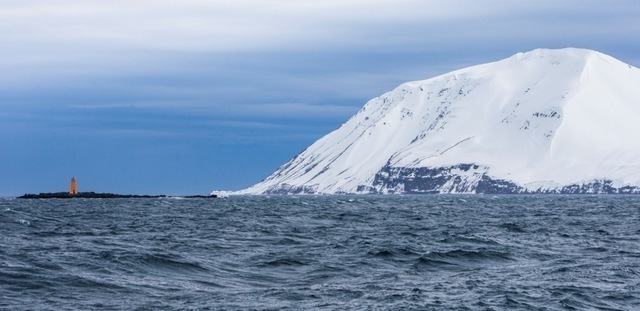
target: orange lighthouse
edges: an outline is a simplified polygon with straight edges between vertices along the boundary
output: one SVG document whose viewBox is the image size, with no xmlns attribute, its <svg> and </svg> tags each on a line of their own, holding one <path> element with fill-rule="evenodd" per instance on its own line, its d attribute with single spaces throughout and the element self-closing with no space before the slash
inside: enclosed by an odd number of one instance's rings
<svg viewBox="0 0 640 311">
<path fill-rule="evenodd" d="M 74 194 L 78 194 L 77 191 L 77 185 L 75 177 L 72 177 L 70 183 L 70 184 L 69 194 L 76 195 Z"/>
</svg>

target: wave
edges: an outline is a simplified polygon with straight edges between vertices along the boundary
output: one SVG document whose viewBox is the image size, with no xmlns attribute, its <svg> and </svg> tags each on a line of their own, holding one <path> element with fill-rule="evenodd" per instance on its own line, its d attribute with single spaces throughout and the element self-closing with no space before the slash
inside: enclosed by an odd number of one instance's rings
<svg viewBox="0 0 640 311">
<path fill-rule="evenodd" d="M 257 265 L 260 267 L 273 267 L 292 266 L 303 266 L 307 265 L 307 263 L 301 260 L 299 260 L 291 258 L 280 258 L 272 260 L 263 262 Z"/>
<path fill-rule="evenodd" d="M 207 271 L 207 269 L 201 266 L 199 263 L 182 260 L 178 257 L 173 257 L 168 255 L 162 254 L 156 254 L 154 255 L 148 255 L 144 257 L 142 261 L 146 264 L 154 267 L 158 267 L 163 269 L 182 270 L 188 270 Z"/>
<path fill-rule="evenodd" d="M 420 254 L 413 250 L 409 248 L 394 248 L 390 249 L 385 249 L 369 251 L 367 255 L 380 258 L 388 258 L 399 259 L 403 258 L 419 256 Z"/>
<path fill-rule="evenodd" d="M 419 257 L 414 264 L 414 268 L 437 267 L 455 267 L 462 268 L 469 267 L 474 268 L 479 266 L 504 264 L 506 262 L 514 260 L 509 253 L 487 250 L 475 250 L 471 251 L 467 250 L 458 249 L 454 250 L 441 252 L 432 252 Z"/>
</svg>

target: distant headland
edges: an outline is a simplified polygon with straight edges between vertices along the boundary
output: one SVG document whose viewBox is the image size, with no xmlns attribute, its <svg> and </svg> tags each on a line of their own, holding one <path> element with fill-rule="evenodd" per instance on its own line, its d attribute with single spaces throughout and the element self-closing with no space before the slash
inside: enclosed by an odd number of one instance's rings
<svg viewBox="0 0 640 311">
<path fill-rule="evenodd" d="M 20 199 L 51 199 L 55 198 L 59 199 L 80 198 L 165 198 L 170 196 L 164 195 L 143 195 L 121 194 L 106 193 L 86 192 L 77 192 L 77 180 L 73 176 L 70 181 L 69 192 L 42 193 L 36 194 L 25 194 L 17 198 Z M 209 195 L 174 196 L 176 197 L 187 198 L 217 198 L 217 195 L 213 194 Z"/>
<path fill-rule="evenodd" d="M 56 198 L 60 199 L 81 198 L 165 198 L 171 196 L 163 195 L 142 195 L 120 194 L 106 193 L 84 192 L 69 193 L 67 192 L 57 192 L 55 193 L 25 194 L 16 198 L 23 199 L 49 199 Z M 216 198 L 216 195 L 192 195 L 190 196 L 177 196 L 184 198 Z"/>
</svg>

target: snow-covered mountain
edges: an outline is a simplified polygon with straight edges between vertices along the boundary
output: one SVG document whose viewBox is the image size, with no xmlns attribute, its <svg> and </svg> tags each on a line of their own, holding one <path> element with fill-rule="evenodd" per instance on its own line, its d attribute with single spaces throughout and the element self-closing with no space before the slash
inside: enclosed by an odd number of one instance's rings
<svg viewBox="0 0 640 311">
<path fill-rule="evenodd" d="M 394 90 L 370 101 L 355 115 L 339 128 L 320 139 L 261 182 L 237 193 L 245 194 L 404 193 L 520 193 L 531 192 L 574 193 L 640 193 L 640 70 L 599 52 L 582 49 L 567 48 L 556 50 L 540 49 L 525 53 L 519 53 L 501 61 L 466 68 L 426 80 L 404 83 Z"/>
</svg>

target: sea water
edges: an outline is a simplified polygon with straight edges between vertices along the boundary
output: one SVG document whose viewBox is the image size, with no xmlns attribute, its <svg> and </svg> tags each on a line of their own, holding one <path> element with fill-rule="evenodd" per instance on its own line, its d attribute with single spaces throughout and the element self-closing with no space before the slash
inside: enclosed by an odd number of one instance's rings
<svg viewBox="0 0 640 311">
<path fill-rule="evenodd" d="M 414 309 L 510 310 L 523 309 L 556 310 L 573 309 L 640 310 L 640 196 L 492 196 L 426 195 L 422 196 L 264 196 L 211 199 L 54 199 L 42 200 L 0 199 L 0 309 L 13 310 L 136 310 L 249 310 L 303 310 L 310 309 L 343 310 Z"/>
</svg>

